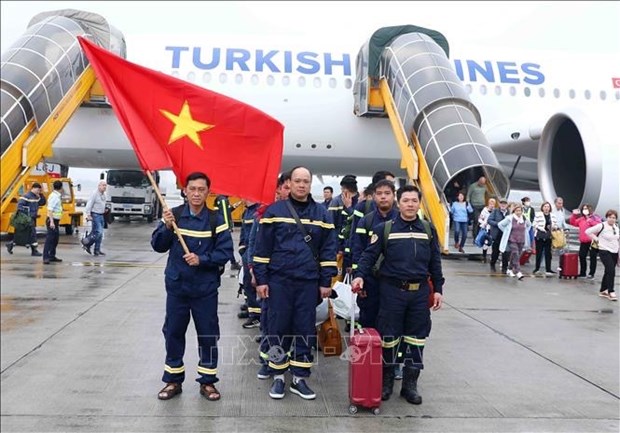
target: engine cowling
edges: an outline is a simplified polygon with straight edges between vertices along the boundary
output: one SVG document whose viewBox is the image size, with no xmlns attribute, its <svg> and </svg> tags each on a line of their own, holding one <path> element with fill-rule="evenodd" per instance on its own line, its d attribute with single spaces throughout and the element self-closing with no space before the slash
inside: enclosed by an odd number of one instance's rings
<svg viewBox="0 0 620 433">
<path fill-rule="evenodd" d="M 551 116 L 544 126 L 538 148 L 538 172 L 539 184 L 542 195 L 548 200 L 559 196 L 563 198 L 565 209 L 572 210 L 588 202 L 599 214 L 603 214 L 609 209 L 620 209 L 620 160 L 619 156 L 620 138 L 620 107 L 606 107 L 600 110 L 588 110 L 588 114 L 577 108 L 568 108 L 560 111 Z"/>
</svg>

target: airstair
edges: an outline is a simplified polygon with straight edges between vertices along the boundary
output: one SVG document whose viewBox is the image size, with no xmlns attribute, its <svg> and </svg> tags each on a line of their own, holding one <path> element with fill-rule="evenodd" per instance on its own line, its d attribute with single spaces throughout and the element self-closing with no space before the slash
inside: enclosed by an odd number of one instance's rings
<svg viewBox="0 0 620 433">
<path fill-rule="evenodd" d="M 82 35 L 125 58 L 125 44 L 122 34 L 108 24 L 104 18 L 99 15 L 68 9 L 42 13 L 32 19 L 25 33 L 2 55 L 1 64 L 1 178 L 1 211 L 4 216 L 11 201 L 15 199 L 31 170 L 39 163 L 52 155 L 52 145 L 64 127 L 81 104 L 105 101 L 105 96 L 86 57 L 81 50 L 77 37 Z M 85 130 L 85 146 L 87 134 Z"/>
<path fill-rule="evenodd" d="M 388 117 L 401 153 L 401 166 L 406 172 L 408 180 L 422 191 L 422 201 L 421 208 L 425 216 L 433 222 L 438 234 L 440 245 L 444 253 L 448 253 L 449 235 L 449 218 L 448 205 L 443 190 L 460 173 L 477 168 L 487 177 L 487 187 L 491 196 L 506 197 L 509 190 L 509 182 L 480 127 L 481 118 L 448 58 L 449 52 L 448 42 L 440 32 L 410 25 L 380 28 L 361 49 L 357 58 L 357 73 L 354 88 L 354 113 L 360 117 Z"/>
</svg>

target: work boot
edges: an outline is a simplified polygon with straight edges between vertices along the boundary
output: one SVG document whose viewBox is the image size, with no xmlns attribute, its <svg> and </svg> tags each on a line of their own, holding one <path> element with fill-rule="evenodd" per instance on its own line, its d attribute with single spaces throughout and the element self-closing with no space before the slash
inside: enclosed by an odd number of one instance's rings
<svg viewBox="0 0 620 433">
<path fill-rule="evenodd" d="M 394 384 L 395 376 L 394 366 L 390 364 L 391 365 L 383 365 L 383 381 L 381 399 L 385 401 L 389 400 L 393 392 L 393 388 Z"/>
<path fill-rule="evenodd" d="M 13 254 L 14 242 L 11 241 L 11 242 L 6 243 L 6 248 L 9 254 Z"/>
<path fill-rule="evenodd" d="M 31 256 L 42 256 L 42 253 L 39 252 L 36 247 L 31 247 Z"/>
<path fill-rule="evenodd" d="M 414 404 L 418 405 L 422 403 L 422 397 L 418 394 L 417 389 L 417 381 L 419 377 L 420 373 L 420 369 L 415 368 L 411 366 L 404 366 L 404 372 L 401 391 L 400 395 L 405 398 L 408 403 Z"/>
</svg>

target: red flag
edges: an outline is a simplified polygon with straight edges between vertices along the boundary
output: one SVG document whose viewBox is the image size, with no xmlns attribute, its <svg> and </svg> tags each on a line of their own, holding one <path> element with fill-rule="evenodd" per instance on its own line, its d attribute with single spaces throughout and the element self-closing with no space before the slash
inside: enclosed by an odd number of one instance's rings
<svg viewBox="0 0 620 433">
<path fill-rule="evenodd" d="M 236 196 L 264 203 L 271 203 L 274 197 L 283 146 L 283 125 L 258 109 L 231 98 L 156 71 L 131 63 L 79 36 L 79 41 L 110 101 L 112 106 L 136 153 L 143 170 L 158 170 L 172 168 L 180 182 L 184 183 L 187 175 L 195 171 L 205 172 L 211 178 L 211 190 L 216 193 Z"/>
</svg>

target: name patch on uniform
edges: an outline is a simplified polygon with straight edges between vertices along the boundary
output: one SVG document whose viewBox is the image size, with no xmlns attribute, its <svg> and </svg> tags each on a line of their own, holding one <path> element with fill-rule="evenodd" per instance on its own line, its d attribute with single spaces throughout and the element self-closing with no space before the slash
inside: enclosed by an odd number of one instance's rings
<svg viewBox="0 0 620 433">
<path fill-rule="evenodd" d="M 377 234 L 373 234 L 371 237 L 370 242 L 370 244 L 374 244 L 378 239 L 378 235 Z"/>
</svg>

